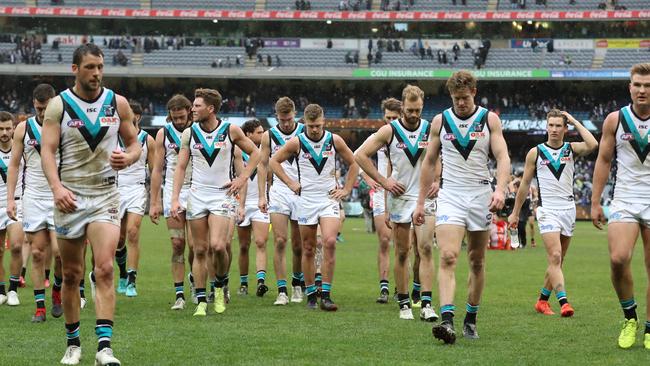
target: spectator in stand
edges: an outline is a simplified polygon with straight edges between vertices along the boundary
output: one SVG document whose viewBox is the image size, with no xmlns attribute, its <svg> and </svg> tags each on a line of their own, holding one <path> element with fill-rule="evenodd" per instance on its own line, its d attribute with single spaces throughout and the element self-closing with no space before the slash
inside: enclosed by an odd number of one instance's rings
<svg viewBox="0 0 650 366">
<path fill-rule="evenodd" d="M 282 63 L 280 58 L 279 55 L 277 55 L 275 56 L 276 60 L 276 67 L 278 67 L 282 66 Z"/>
</svg>

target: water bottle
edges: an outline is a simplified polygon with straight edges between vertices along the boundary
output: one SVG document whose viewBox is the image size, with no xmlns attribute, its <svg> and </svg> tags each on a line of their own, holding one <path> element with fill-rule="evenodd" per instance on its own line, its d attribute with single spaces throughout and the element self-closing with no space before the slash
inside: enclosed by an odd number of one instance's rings
<svg viewBox="0 0 650 366">
<path fill-rule="evenodd" d="M 511 248 L 515 249 L 519 247 L 520 245 L 520 243 L 518 233 L 518 229 L 516 228 L 512 228 L 509 230 L 510 236 L 510 244 Z"/>
</svg>

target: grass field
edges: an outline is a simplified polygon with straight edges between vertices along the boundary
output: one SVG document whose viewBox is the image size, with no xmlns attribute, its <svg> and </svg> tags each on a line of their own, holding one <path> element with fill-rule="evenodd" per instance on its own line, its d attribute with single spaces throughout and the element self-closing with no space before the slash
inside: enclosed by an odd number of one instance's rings
<svg viewBox="0 0 650 366">
<path fill-rule="evenodd" d="M 487 261 L 487 283 L 478 317 L 479 341 L 468 341 L 460 338 L 454 346 L 442 346 L 431 337 L 431 324 L 415 321 L 400 321 L 396 304 L 381 305 L 374 303 L 378 290 L 375 235 L 365 234 L 362 219 L 346 220 L 344 231 L 345 242 L 338 247 L 336 276 L 333 286 L 333 298 L 339 305 L 339 312 L 308 311 L 303 304 L 275 307 L 271 305 L 275 298 L 275 279 L 271 268 L 267 278 L 271 291 L 262 299 L 255 296 L 241 297 L 236 295 L 239 275 L 235 257 L 230 275 L 233 298 L 225 314 L 217 316 L 210 305 L 207 318 L 192 318 L 193 306 L 179 313 L 168 310 L 174 298 L 170 269 L 170 246 L 164 226 L 154 227 L 147 218 L 143 224 L 141 266 L 138 275 L 138 297 L 132 299 L 118 295 L 113 348 L 124 365 L 237 365 L 242 364 L 287 365 L 433 364 L 528 365 L 542 364 L 641 365 L 650 363 L 650 351 L 643 349 L 641 331 L 636 345 L 630 350 L 619 350 L 616 345 L 622 315 L 609 279 L 606 233 L 596 231 L 589 223 L 580 223 L 565 264 L 565 273 L 569 298 L 576 310 L 574 318 L 545 317 L 534 312 L 533 306 L 542 283 L 545 262 L 544 249 L 540 247 L 511 252 L 489 251 Z M 29 323 L 34 307 L 32 292 L 30 287 L 20 290 L 21 306 L 14 308 L 0 306 L 0 365 L 56 365 L 65 350 L 63 319 L 48 318 L 46 324 Z M 94 309 L 91 301 L 82 313 L 81 332 L 83 355 L 82 364 L 93 365 L 96 346 L 94 331 Z M 645 319 L 645 287 L 647 283 L 642 261 L 641 245 L 637 245 L 634 261 L 639 318 Z M 464 314 L 467 268 L 466 258 L 463 254 L 458 271 L 457 330 Z M 553 300 L 554 311 L 559 312 L 557 303 Z M 233 244 L 233 252 L 237 252 L 237 240 Z M 254 283 L 254 268 L 249 275 Z M 437 293 L 434 289 L 434 301 L 437 305 Z"/>
</svg>

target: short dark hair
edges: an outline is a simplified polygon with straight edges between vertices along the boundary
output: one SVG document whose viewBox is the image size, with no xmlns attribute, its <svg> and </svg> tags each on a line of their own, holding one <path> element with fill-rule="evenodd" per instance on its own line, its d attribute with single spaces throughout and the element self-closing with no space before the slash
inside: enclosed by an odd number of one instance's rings
<svg viewBox="0 0 650 366">
<path fill-rule="evenodd" d="M 0 111 L 0 122 L 9 121 L 10 121 L 13 123 L 15 122 L 15 118 L 14 115 L 8 112 L 4 111 Z"/>
<path fill-rule="evenodd" d="M 85 55 L 90 54 L 99 57 L 104 57 L 102 50 L 96 45 L 92 43 L 87 43 L 82 45 L 75 49 L 73 56 L 73 64 L 80 65 Z"/>
<path fill-rule="evenodd" d="M 245 134 L 252 133 L 259 127 L 263 126 L 262 125 L 260 121 L 256 119 L 252 119 L 245 122 L 242 126 L 242 130 Z"/>
<path fill-rule="evenodd" d="M 305 121 L 307 121 L 312 122 L 324 116 L 324 112 L 321 106 L 317 104 L 310 104 L 305 108 L 303 117 Z"/>
<path fill-rule="evenodd" d="M 143 113 L 143 109 L 140 103 L 136 101 L 131 101 L 130 100 L 129 105 L 131 109 L 135 115 L 142 115 Z"/>
<path fill-rule="evenodd" d="M 41 103 L 44 103 L 54 97 L 55 97 L 56 93 L 54 89 L 50 84 L 44 83 L 37 85 L 33 92 L 33 100 L 36 100 Z"/>
<path fill-rule="evenodd" d="M 390 98 L 383 100 L 381 104 L 382 112 L 386 110 L 401 113 L 402 106 L 401 101 L 398 100 L 394 98 Z"/>
<path fill-rule="evenodd" d="M 207 106 L 212 105 L 214 108 L 214 114 L 217 114 L 220 110 L 222 102 L 222 97 L 220 93 L 214 89 L 200 88 L 195 90 L 195 98 L 202 98 Z"/>
</svg>

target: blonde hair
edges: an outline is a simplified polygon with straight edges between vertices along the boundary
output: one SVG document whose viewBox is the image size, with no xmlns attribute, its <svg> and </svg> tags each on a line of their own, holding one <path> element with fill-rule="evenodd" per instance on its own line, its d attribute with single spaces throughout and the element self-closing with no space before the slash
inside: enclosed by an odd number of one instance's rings
<svg viewBox="0 0 650 366">
<path fill-rule="evenodd" d="M 304 113 L 304 119 L 311 122 L 316 120 L 324 115 L 324 111 L 323 111 L 322 107 L 317 104 L 310 104 L 305 108 Z"/>
<path fill-rule="evenodd" d="M 417 86 L 411 85 L 409 84 L 403 89 L 402 94 L 402 101 L 415 101 L 419 99 L 424 101 L 424 92 Z"/>
<path fill-rule="evenodd" d="M 631 77 L 636 74 L 645 76 L 646 75 L 650 75 L 650 63 L 640 63 L 633 65 L 630 70 L 630 77 Z"/>
<path fill-rule="evenodd" d="M 285 96 L 278 99 L 275 105 L 276 114 L 277 113 L 282 113 L 282 114 L 295 112 L 295 104 L 291 98 Z"/>
</svg>

